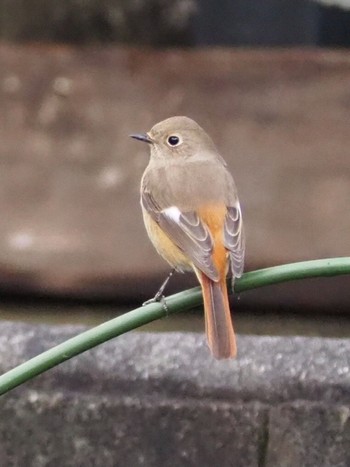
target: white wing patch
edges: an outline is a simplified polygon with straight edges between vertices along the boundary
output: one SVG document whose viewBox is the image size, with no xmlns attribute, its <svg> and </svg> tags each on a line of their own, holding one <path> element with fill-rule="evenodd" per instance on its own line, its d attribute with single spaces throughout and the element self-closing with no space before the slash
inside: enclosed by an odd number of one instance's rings
<svg viewBox="0 0 350 467">
<path fill-rule="evenodd" d="M 179 224 L 180 220 L 181 212 L 176 206 L 172 206 L 162 210 L 162 213 L 176 223 Z"/>
<path fill-rule="evenodd" d="M 209 231 L 205 224 L 202 223 L 195 211 L 182 212 L 177 206 L 169 206 L 162 209 L 149 192 L 143 191 L 141 195 L 141 203 L 144 209 L 166 234 L 169 238 L 185 255 L 189 257 L 195 266 L 205 274 L 213 281 L 218 281 L 220 277 L 212 259 L 211 254 L 213 250 L 213 241 Z"/>
</svg>

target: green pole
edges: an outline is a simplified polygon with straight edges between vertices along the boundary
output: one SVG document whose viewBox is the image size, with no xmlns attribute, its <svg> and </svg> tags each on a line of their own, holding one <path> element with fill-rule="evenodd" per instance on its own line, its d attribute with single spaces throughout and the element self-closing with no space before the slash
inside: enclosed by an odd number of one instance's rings
<svg viewBox="0 0 350 467">
<path fill-rule="evenodd" d="M 167 312 L 161 303 L 153 303 L 136 309 L 88 330 L 52 348 L 29 360 L 0 376 L 0 396 L 5 393 L 53 367 L 81 353 L 120 335 L 156 320 L 164 317 L 169 313 L 174 313 L 192 308 L 202 303 L 201 288 L 197 287 L 173 295 L 166 298 Z M 350 274 L 350 257 L 343 257 L 302 262 L 278 266 L 245 273 L 235 284 L 235 291 L 240 292 L 278 283 L 315 277 L 328 277 L 332 276 Z"/>
</svg>

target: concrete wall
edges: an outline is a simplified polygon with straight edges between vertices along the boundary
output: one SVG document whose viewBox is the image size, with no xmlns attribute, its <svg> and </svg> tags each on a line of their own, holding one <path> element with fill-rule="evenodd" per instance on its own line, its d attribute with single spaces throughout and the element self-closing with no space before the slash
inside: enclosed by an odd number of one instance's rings
<svg viewBox="0 0 350 467">
<path fill-rule="evenodd" d="M 310 466 L 325 467 L 347 467 L 350 463 L 350 340 L 238 336 L 239 355 L 235 361 L 215 361 L 210 355 L 202 335 L 187 333 L 160 334 L 132 333 L 116 339 L 63 364 L 2 397 L 0 407 L 0 457 L 2 465 L 18 467 L 59 466 L 109 467 L 122 466 L 163 466 L 280 467 Z M 0 373 L 79 332 L 82 328 L 36 326 L 0 323 Z"/>
</svg>

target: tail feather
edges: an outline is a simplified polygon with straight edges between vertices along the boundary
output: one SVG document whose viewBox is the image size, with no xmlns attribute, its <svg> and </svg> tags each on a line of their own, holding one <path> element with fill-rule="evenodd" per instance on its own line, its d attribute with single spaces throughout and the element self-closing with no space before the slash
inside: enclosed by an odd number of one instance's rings
<svg viewBox="0 0 350 467">
<path fill-rule="evenodd" d="M 204 305 L 206 333 L 209 347 L 215 358 L 219 359 L 232 358 L 236 356 L 237 351 L 236 342 L 230 310 L 227 292 L 226 279 L 222 278 L 219 282 L 214 282 L 202 273 L 200 279 L 203 293 Z"/>
</svg>

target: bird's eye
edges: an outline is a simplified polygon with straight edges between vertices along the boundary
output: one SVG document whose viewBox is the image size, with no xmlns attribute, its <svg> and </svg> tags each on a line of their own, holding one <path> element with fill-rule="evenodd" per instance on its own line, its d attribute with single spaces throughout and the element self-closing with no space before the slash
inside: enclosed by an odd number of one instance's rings
<svg viewBox="0 0 350 467">
<path fill-rule="evenodd" d="M 167 140 L 168 145 L 173 147 L 178 146 L 182 142 L 179 136 L 175 135 L 170 135 Z"/>
</svg>

